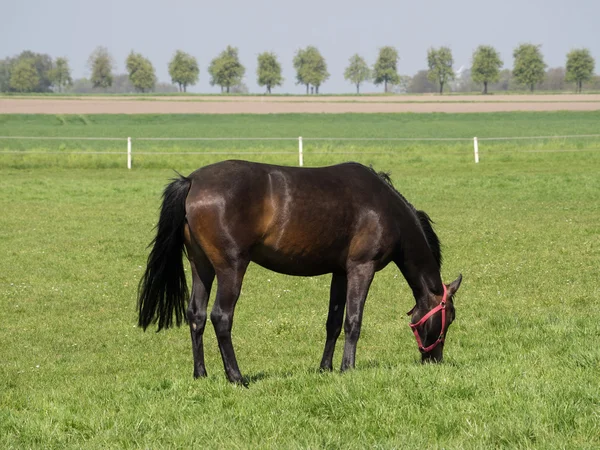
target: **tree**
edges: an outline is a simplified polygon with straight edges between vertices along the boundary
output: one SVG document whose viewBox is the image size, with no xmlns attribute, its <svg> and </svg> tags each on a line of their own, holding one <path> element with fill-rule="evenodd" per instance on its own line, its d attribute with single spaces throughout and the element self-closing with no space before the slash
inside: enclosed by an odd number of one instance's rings
<svg viewBox="0 0 600 450">
<path fill-rule="evenodd" d="M 476 82 L 474 82 L 471 75 L 472 73 L 471 68 L 466 68 L 465 66 L 461 66 L 461 68 L 455 72 L 455 77 L 453 81 L 448 84 L 449 87 L 452 92 L 473 92 L 479 89 Z"/>
<path fill-rule="evenodd" d="M 22 71 L 24 67 L 29 67 L 33 64 L 37 77 L 37 85 L 31 89 L 27 86 L 29 92 L 50 92 L 52 83 L 50 77 L 53 66 L 52 58 L 47 54 L 36 53 L 26 50 L 14 57 L 8 57 L 0 62 L 0 91 L 8 92 L 15 89 L 11 87 L 10 81 L 14 68 L 19 64 Z M 26 63 L 20 65 L 20 61 L 26 61 Z"/>
<path fill-rule="evenodd" d="M 52 81 L 52 85 L 57 88 L 58 92 L 63 92 L 64 87 L 72 85 L 72 81 L 71 74 L 67 58 L 59 57 L 56 60 L 53 68 L 50 72 L 50 80 Z"/>
<path fill-rule="evenodd" d="M 526 44 L 522 44 L 514 50 L 513 55 L 515 60 L 514 64 L 513 75 L 518 83 L 529 86 L 531 92 L 533 92 L 535 85 L 543 81 L 545 74 L 545 70 L 547 66 L 544 61 L 540 49 L 541 45 Z"/>
<path fill-rule="evenodd" d="M 8 92 L 10 89 L 10 82 L 11 62 L 9 58 L 4 59 L 0 61 L 0 92 Z"/>
<path fill-rule="evenodd" d="M 234 85 L 230 87 L 230 93 L 237 94 L 248 94 L 249 90 L 246 84 L 242 82 L 242 83 Z"/>
<path fill-rule="evenodd" d="M 17 61 L 24 59 L 33 60 L 35 69 L 38 77 L 38 83 L 34 90 L 36 92 L 51 92 L 50 86 L 53 84 L 49 76 L 53 67 L 53 61 L 51 56 L 47 54 L 36 53 L 28 50 L 25 50 L 17 57 Z"/>
<path fill-rule="evenodd" d="M 546 72 L 545 77 L 543 81 L 540 86 L 540 89 L 544 90 L 557 91 L 561 91 L 566 89 L 566 73 L 564 67 L 556 67 L 554 68 L 549 68 Z"/>
<path fill-rule="evenodd" d="M 499 72 L 499 77 L 498 81 L 490 83 L 489 90 L 507 91 L 511 89 L 514 83 L 513 78 L 512 71 L 509 69 L 504 69 Z"/>
<path fill-rule="evenodd" d="M 386 46 L 379 49 L 379 56 L 373 68 L 373 81 L 376 86 L 384 82 L 384 92 L 388 92 L 388 83 L 393 84 L 397 84 L 399 81 L 399 76 L 397 72 L 397 66 L 399 59 L 397 50 L 394 47 Z"/>
<path fill-rule="evenodd" d="M 296 54 L 293 60 L 293 64 L 296 71 L 297 84 L 302 84 L 306 85 L 306 93 L 309 94 L 309 88 L 312 84 L 315 88 L 316 93 L 318 94 L 320 85 L 328 79 L 330 75 L 327 69 L 327 64 L 317 48 L 313 46 L 309 46 L 304 49 L 299 49 Z"/>
<path fill-rule="evenodd" d="M 282 85 L 283 81 L 281 66 L 275 53 L 265 52 L 258 55 L 257 81 L 259 86 L 266 86 L 267 91 L 270 95 L 273 87 Z"/>
<path fill-rule="evenodd" d="M 436 92 L 436 85 L 431 82 L 428 77 L 428 70 L 421 70 L 414 75 L 411 80 L 407 87 L 407 93 L 432 93 Z"/>
<path fill-rule="evenodd" d="M 35 65 L 35 60 L 32 58 L 22 58 L 17 61 L 11 72 L 10 79 L 10 87 L 16 91 L 21 92 L 31 92 L 35 91 L 40 81 Z"/>
<path fill-rule="evenodd" d="M 593 75 L 595 64 L 595 60 L 591 55 L 589 49 L 585 48 L 581 49 L 574 49 L 567 54 L 566 73 L 566 80 L 576 82 L 576 92 L 580 93 L 582 90 L 582 83 L 591 79 Z"/>
<path fill-rule="evenodd" d="M 398 82 L 392 85 L 388 86 L 388 89 L 391 89 L 392 92 L 400 94 L 404 94 L 408 92 L 409 86 L 413 78 L 407 75 L 399 75 L 399 79 Z"/>
<path fill-rule="evenodd" d="M 178 84 L 180 92 L 187 92 L 187 85 L 193 85 L 199 80 L 199 67 L 196 58 L 178 49 L 169 64 L 169 73 L 173 83 Z"/>
<path fill-rule="evenodd" d="M 594 75 L 588 83 L 589 83 L 590 89 L 596 90 L 600 90 L 600 75 Z"/>
<path fill-rule="evenodd" d="M 112 73 L 114 65 L 113 59 L 105 47 L 99 46 L 93 51 L 88 60 L 88 66 L 91 71 L 91 78 L 90 78 L 94 88 L 102 88 L 106 89 L 112 85 L 113 81 L 113 75 Z"/>
<path fill-rule="evenodd" d="M 478 83 L 483 83 L 483 94 L 488 95 L 488 83 L 493 83 L 499 80 L 500 76 L 500 70 L 503 64 L 499 54 L 493 47 L 489 46 L 481 45 L 474 52 L 472 57 L 471 78 L 474 81 Z"/>
<path fill-rule="evenodd" d="M 349 81 L 355 85 L 357 94 L 359 93 L 360 84 L 371 79 L 371 71 L 369 67 L 363 58 L 357 54 L 356 54 L 351 57 L 349 61 L 349 65 L 346 69 L 344 75 L 345 79 Z"/>
<path fill-rule="evenodd" d="M 133 85 L 128 74 L 115 74 L 113 78 L 113 82 L 111 86 L 104 91 L 108 93 L 131 93 L 136 91 L 136 89 Z M 90 93 L 95 92 L 91 81 L 85 78 L 81 78 L 73 80 L 73 84 L 69 87 L 69 92 L 78 93 Z M 162 83 L 160 82 L 155 85 L 153 92 L 165 92 L 172 93 L 178 91 L 178 87 L 170 83 Z"/>
<path fill-rule="evenodd" d="M 154 92 L 161 93 L 173 93 L 178 92 L 179 88 L 171 83 L 167 82 L 157 82 L 157 83 L 154 88 Z"/>
<path fill-rule="evenodd" d="M 451 49 L 447 47 L 440 47 L 439 49 L 429 48 L 427 58 L 429 68 L 428 77 L 432 82 L 436 82 L 440 85 L 439 93 L 443 95 L 443 89 L 446 82 L 454 79 L 453 60 Z"/>
<path fill-rule="evenodd" d="M 210 65 L 208 71 L 211 76 L 210 84 L 214 86 L 215 84 L 221 86 L 221 91 L 225 88 L 228 94 L 230 91 L 230 87 L 236 85 L 241 84 L 245 71 L 244 66 L 240 63 L 238 55 L 238 49 L 227 45 L 227 48 L 217 57 L 212 60 Z"/>
<path fill-rule="evenodd" d="M 156 79 L 155 70 L 150 60 L 138 53 L 131 51 L 126 60 L 126 68 L 129 74 L 130 81 L 137 91 L 144 92 L 152 90 L 156 83 Z"/>
</svg>

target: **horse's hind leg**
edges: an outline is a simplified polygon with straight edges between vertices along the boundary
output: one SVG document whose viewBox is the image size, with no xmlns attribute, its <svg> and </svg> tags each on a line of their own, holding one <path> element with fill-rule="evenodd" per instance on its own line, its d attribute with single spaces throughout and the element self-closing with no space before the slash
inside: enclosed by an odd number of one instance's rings
<svg viewBox="0 0 600 450">
<path fill-rule="evenodd" d="M 207 316 L 207 306 L 214 277 L 214 270 L 209 266 L 201 266 L 197 269 L 195 263 L 192 263 L 192 290 L 189 304 L 187 314 L 190 326 L 194 364 L 194 378 L 203 377 L 207 375 L 205 367 L 203 341 L 203 337 Z"/>
<path fill-rule="evenodd" d="M 217 268 L 217 277 L 218 285 L 216 299 L 210 316 L 215 330 L 226 374 L 229 381 L 236 383 L 243 383 L 242 376 L 239 370 L 231 338 L 231 333 L 233 322 L 234 309 L 240 294 L 242 282 L 249 260 L 244 260 L 240 259 L 235 262 L 232 267 L 221 269 Z"/>
<path fill-rule="evenodd" d="M 346 299 L 346 291 L 347 279 L 345 274 L 333 274 L 330 291 L 329 311 L 326 326 L 326 331 L 327 335 L 322 360 L 319 368 L 324 371 L 332 371 L 332 361 L 335 349 L 336 342 L 340 334 L 343 321 L 344 310 Z"/>
<path fill-rule="evenodd" d="M 207 374 L 205 366 L 203 342 L 203 337 L 207 316 L 207 306 L 215 273 L 212 266 L 202 250 L 196 245 L 192 246 L 188 240 L 188 253 L 192 274 L 192 287 L 189 305 L 187 311 L 187 316 L 190 327 L 194 365 L 194 378 L 205 377 Z"/>
</svg>

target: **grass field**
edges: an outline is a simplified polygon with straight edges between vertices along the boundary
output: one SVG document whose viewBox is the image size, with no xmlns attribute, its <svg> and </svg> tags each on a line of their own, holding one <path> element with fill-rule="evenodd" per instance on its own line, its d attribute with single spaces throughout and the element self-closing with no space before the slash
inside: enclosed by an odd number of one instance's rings
<svg viewBox="0 0 600 450">
<path fill-rule="evenodd" d="M 324 342 L 329 277 L 297 278 L 275 274 L 252 264 L 248 272 L 236 314 L 233 336 L 242 373 L 250 378 L 249 389 L 229 385 L 225 379 L 212 326 L 205 333 L 208 379 L 193 380 L 189 333 L 186 328 L 144 333 L 136 327 L 136 291 L 153 234 L 161 190 L 176 169 L 184 174 L 202 165 L 221 159 L 222 155 L 154 156 L 135 160 L 133 171 L 124 170 L 121 156 L 73 155 L 69 156 L 0 154 L 0 448 L 161 448 L 165 447 L 260 448 L 487 448 L 491 447 L 594 448 L 600 446 L 600 327 L 598 272 L 600 256 L 600 153 L 594 140 L 584 141 L 577 152 L 528 152 L 530 143 L 496 143 L 493 151 L 482 150 L 482 163 L 472 164 L 472 149 L 424 142 L 399 149 L 372 142 L 355 155 L 307 152 L 307 165 L 317 165 L 353 159 L 390 172 L 395 185 L 415 206 L 428 212 L 436 223 L 445 258 L 443 277 L 448 282 L 462 272 L 465 278 L 456 301 L 457 319 L 449 331 L 444 364 L 422 366 L 405 314 L 415 303 L 400 273 L 391 266 L 377 274 L 367 301 L 355 372 L 322 374 L 317 371 Z M 146 118 L 118 116 L 68 117 L 0 116 L 0 135 L 128 136 L 373 136 L 472 137 L 475 128 L 479 136 L 580 134 L 597 132 L 599 113 L 478 114 L 465 118 L 448 115 L 300 116 L 232 117 L 156 116 Z M 296 155 L 248 155 L 249 159 L 295 165 Z M 23 141 L 1 141 L 3 148 L 29 149 Z M 338 367 L 341 359 L 341 337 L 333 364 Z M 549 151 L 557 142 L 534 144 Z M 267 142 L 264 149 L 275 150 L 278 143 Z"/>
<path fill-rule="evenodd" d="M 400 153 L 414 163 L 424 162 L 424 158 L 454 158 L 465 162 L 472 159 L 473 147 L 472 138 L 584 135 L 599 134 L 600 111 L 596 112 L 499 113 L 477 114 L 357 114 L 209 115 L 0 115 L 0 136 L 63 137 L 72 139 L 37 140 L 33 139 L 0 139 L 0 167 L 27 168 L 57 167 L 100 168 L 123 168 L 126 162 L 126 137 L 133 137 L 133 167 L 138 168 L 182 167 L 188 164 L 196 168 L 208 157 L 212 160 L 234 157 L 243 159 L 262 158 L 264 153 L 269 153 L 268 158 L 279 158 L 285 164 L 297 163 L 298 136 L 303 136 L 306 165 L 316 165 L 342 161 L 366 159 L 370 161 L 387 158 L 393 162 Z M 481 158 L 511 159 L 515 153 L 564 150 L 577 151 L 600 150 L 600 137 L 566 138 L 557 137 L 548 139 L 480 141 Z M 311 141 L 310 138 L 434 138 L 466 139 L 458 141 L 345 141 L 337 140 Z M 243 140 L 193 141 L 145 141 L 138 138 L 285 138 L 280 141 Z M 118 141 L 75 139 L 79 138 L 122 138 Z"/>
</svg>

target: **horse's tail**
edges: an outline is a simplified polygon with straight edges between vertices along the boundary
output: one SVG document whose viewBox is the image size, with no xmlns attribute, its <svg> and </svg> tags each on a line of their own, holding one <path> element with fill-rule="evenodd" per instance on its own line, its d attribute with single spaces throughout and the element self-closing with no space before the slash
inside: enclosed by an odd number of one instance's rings
<svg viewBox="0 0 600 450">
<path fill-rule="evenodd" d="M 174 313 L 177 326 L 181 325 L 182 320 L 188 321 L 185 314 L 188 291 L 183 263 L 184 241 L 184 229 L 186 221 L 185 201 L 191 185 L 191 179 L 180 175 L 171 182 L 164 190 L 163 199 L 156 235 L 150 245 L 152 249 L 149 255 L 146 269 L 138 287 L 138 325 L 145 330 L 151 324 L 158 322 L 158 331 L 172 326 Z"/>
</svg>

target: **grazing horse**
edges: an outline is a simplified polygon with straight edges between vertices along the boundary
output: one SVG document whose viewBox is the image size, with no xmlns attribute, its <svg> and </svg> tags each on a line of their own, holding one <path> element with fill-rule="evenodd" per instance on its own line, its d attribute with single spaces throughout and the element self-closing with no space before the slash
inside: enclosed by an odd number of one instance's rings
<svg viewBox="0 0 600 450">
<path fill-rule="evenodd" d="M 240 161 L 224 161 L 198 169 L 187 177 L 179 176 L 165 188 L 159 220 L 145 272 L 140 282 L 138 306 L 139 324 L 144 329 L 156 322 L 159 330 L 187 321 L 190 326 L 194 364 L 194 377 L 206 376 L 203 342 L 209 296 L 216 275 L 218 283 L 216 298 L 210 316 L 217 338 L 227 378 L 232 382 L 243 383 L 231 339 L 234 311 L 248 265 L 252 261 L 272 271 L 297 276 L 332 274 L 325 346 L 320 366 L 322 370 L 331 370 L 336 341 L 344 323 L 345 339 L 341 370 L 353 369 L 366 297 L 375 273 L 393 261 L 401 271 L 413 292 L 417 305 L 410 311 L 412 328 L 424 361 L 441 361 L 446 333 L 455 316 L 452 297 L 460 286 L 462 276 L 447 286 L 442 283 L 440 244 L 427 214 L 414 208 L 392 185 L 389 176 L 357 163 L 347 163 L 321 168 L 294 168 Z M 188 294 L 182 255 L 185 251 L 191 267 L 192 288 L 187 307 Z"/>
</svg>

